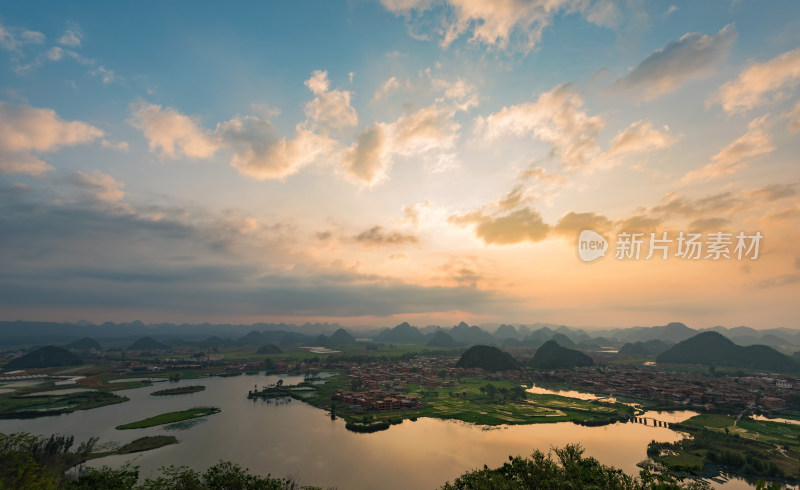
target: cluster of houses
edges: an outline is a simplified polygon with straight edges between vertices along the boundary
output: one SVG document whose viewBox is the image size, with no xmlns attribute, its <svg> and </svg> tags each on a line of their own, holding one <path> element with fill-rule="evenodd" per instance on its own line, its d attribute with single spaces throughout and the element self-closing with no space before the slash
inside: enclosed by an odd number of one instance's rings
<svg viewBox="0 0 800 490">
<path fill-rule="evenodd" d="M 395 391 L 390 391 L 375 389 L 366 391 L 359 392 L 349 391 L 337 391 L 332 395 L 332 399 L 340 401 L 352 409 L 365 409 L 382 411 L 408 409 L 422 407 L 418 398 L 414 396 L 407 396 Z"/>
<path fill-rule="evenodd" d="M 797 392 L 797 380 L 784 377 L 777 378 L 766 375 L 755 375 L 738 377 L 726 376 L 716 377 L 701 373 L 665 371 L 654 368 L 639 368 L 634 366 L 616 365 L 609 365 L 601 367 L 590 367 L 550 373 L 550 375 L 562 380 L 572 387 L 599 394 L 620 395 L 667 401 L 687 405 L 704 405 L 708 407 L 741 407 L 773 409 L 783 408 L 785 402 L 785 397 Z"/>
</svg>

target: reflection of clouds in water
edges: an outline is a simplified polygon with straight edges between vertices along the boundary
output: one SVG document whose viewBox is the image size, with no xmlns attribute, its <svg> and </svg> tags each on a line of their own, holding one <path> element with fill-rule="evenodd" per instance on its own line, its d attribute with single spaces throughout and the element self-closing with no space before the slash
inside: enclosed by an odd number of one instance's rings
<svg viewBox="0 0 800 490">
<path fill-rule="evenodd" d="M 544 452 L 571 443 L 580 443 L 586 450 L 586 455 L 596 457 L 604 464 L 616 466 L 632 476 L 639 473 L 635 464 L 645 458 L 647 444 L 652 440 L 675 442 L 684 436 L 668 429 L 636 424 L 622 424 L 593 428 L 564 423 L 486 427 L 458 421 L 419 418 L 416 422 L 406 421 L 378 434 L 358 434 L 347 431 L 343 420 L 332 421 L 325 412 L 298 401 L 283 405 L 255 403 L 245 397 L 254 384 L 269 385 L 283 379 L 286 386 L 303 381 L 303 376 L 283 376 L 204 378 L 208 390 L 192 394 L 190 398 L 149 396 L 150 389 L 125 390 L 130 401 L 97 409 L 30 421 L 0 420 L 0 432 L 30 431 L 38 434 L 74 433 L 78 442 L 97 434 L 103 441 L 118 440 L 124 444 L 138 437 L 168 433 L 163 426 L 140 430 L 135 434 L 120 434 L 114 427 L 132 420 L 199 406 L 216 406 L 222 411 L 179 433 L 180 443 L 136 455 L 136 464 L 140 466 L 142 478 L 155 477 L 157 469 L 165 464 L 185 465 L 200 471 L 222 460 L 230 460 L 259 474 L 280 477 L 296 475 L 303 484 L 356 490 L 378 488 L 389 490 L 412 488 L 437 488 L 473 468 L 501 466 L 512 455 L 529 456 L 536 448 Z M 89 462 L 90 466 L 110 465 L 116 467 L 132 459 L 131 455 L 107 457 Z M 181 380 L 175 386 L 196 384 L 197 380 Z"/>
</svg>

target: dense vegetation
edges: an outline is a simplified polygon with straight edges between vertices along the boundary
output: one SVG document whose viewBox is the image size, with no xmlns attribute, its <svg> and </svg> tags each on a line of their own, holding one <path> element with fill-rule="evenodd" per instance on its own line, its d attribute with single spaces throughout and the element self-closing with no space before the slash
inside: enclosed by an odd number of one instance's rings
<svg viewBox="0 0 800 490">
<path fill-rule="evenodd" d="M 475 345 L 462 354 L 456 365 L 457 367 L 468 368 L 480 368 L 489 371 L 502 371 L 518 369 L 519 365 L 518 361 L 510 354 L 492 346 L 480 345 Z"/>
<path fill-rule="evenodd" d="M 167 345 L 157 341 L 151 337 L 142 337 L 129 346 L 127 350 L 138 351 L 147 351 L 168 350 L 171 348 Z"/>
<path fill-rule="evenodd" d="M 373 338 L 377 341 L 401 343 L 425 344 L 425 335 L 420 332 L 417 328 L 412 326 L 406 322 L 404 322 L 389 330 L 385 330 Z"/>
<path fill-rule="evenodd" d="M 579 366 L 590 366 L 595 364 L 591 357 L 577 350 L 570 349 L 560 346 L 556 341 L 550 340 L 542 345 L 536 352 L 530 362 L 530 366 L 539 369 L 554 369 L 571 368 Z"/>
<path fill-rule="evenodd" d="M 258 354 L 279 354 L 283 351 L 277 346 L 273 344 L 265 344 L 258 348 L 256 352 Z"/>
<path fill-rule="evenodd" d="M 193 490 L 311 490 L 315 487 L 302 487 L 290 479 L 257 476 L 233 463 L 221 462 L 200 473 L 185 467 L 170 466 L 163 468 L 160 476 L 149 478 L 140 483 L 138 468 L 126 465 L 119 469 L 113 469 L 106 466 L 99 468 L 82 468 L 75 479 L 64 475 L 67 470 L 86 461 L 97 439 L 80 444 L 75 451 L 71 451 L 74 442 L 73 438 L 59 435 L 43 438 L 23 433 L 10 434 L 0 434 L 0 488 L 47 490 L 65 489 L 70 490 L 170 490 L 178 489 Z"/>
<path fill-rule="evenodd" d="M 537 450 L 529 458 L 509 457 L 509 462 L 498 468 L 490 469 L 486 466 L 481 470 L 475 470 L 462 475 L 453 482 L 443 486 L 441 490 L 461 490 L 484 489 L 507 490 L 548 489 L 568 490 L 577 489 L 617 490 L 668 489 L 703 489 L 708 487 L 702 483 L 694 482 L 682 483 L 672 478 L 643 471 L 638 479 L 627 475 L 618 469 L 600 464 L 596 459 L 583 457 L 583 449 L 577 445 L 568 445 L 560 449 L 554 449 L 547 455 Z M 555 452 L 555 459 L 551 456 Z"/>
<path fill-rule="evenodd" d="M 664 352 L 657 357 L 657 362 L 673 364 L 700 364 L 746 368 L 766 369 L 782 371 L 791 371 L 797 369 L 798 365 L 792 358 L 788 357 L 769 347 L 762 345 L 754 345 L 745 347 L 737 345 L 717 332 L 710 331 L 701 333 L 679 343 Z"/>
<path fill-rule="evenodd" d="M 73 353 L 63 348 L 51 345 L 39 348 L 25 354 L 7 363 L 5 367 L 6 370 L 14 370 L 51 367 L 68 366 L 79 365 L 83 364 L 83 360 Z"/>
<path fill-rule="evenodd" d="M 332 344 L 337 345 L 347 345 L 356 343 L 356 339 L 348 332 L 344 329 L 340 328 L 333 333 L 330 338 Z"/>
<path fill-rule="evenodd" d="M 101 350 L 102 348 L 101 344 L 94 339 L 89 337 L 84 337 L 66 345 L 65 348 L 73 350 L 85 351 L 94 350 Z"/>
<path fill-rule="evenodd" d="M 670 346 L 661 340 L 655 339 L 656 340 L 643 341 L 639 341 L 632 343 L 627 343 L 617 352 L 622 355 L 643 356 L 657 356 L 666 351 Z"/>
<path fill-rule="evenodd" d="M 426 345 L 430 347 L 449 348 L 456 347 L 458 344 L 450 335 L 443 331 L 439 330 L 440 331 L 435 332 L 432 338 Z"/>
</svg>

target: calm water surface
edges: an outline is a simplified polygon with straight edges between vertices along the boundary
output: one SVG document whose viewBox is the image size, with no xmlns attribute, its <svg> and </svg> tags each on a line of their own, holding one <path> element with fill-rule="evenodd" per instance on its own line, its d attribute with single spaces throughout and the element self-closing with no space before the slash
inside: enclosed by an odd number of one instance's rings
<svg viewBox="0 0 800 490">
<path fill-rule="evenodd" d="M 358 434 L 347 431 L 342 420 L 332 421 L 326 413 L 299 401 L 278 405 L 246 399 L 247 390 L 275 382 L 282 377 L 258 375 L 181 381 L 168 386 L 203 384 L 207 390 L 187 395 L 153 397 L 149 393 L 163 389 L 164 385 L 121 391 L 131 399 L 125 403 L 64 415 L 27 420 L 0 420 L 0 432 L 24 431 L 44 435 L 55 433 L 75 435 L 77 442 L 99 435 L 101 443 L 111 441 L 123 444 L 146 435 L 173 434 L 180 440 L 178 444 L 135 455 L 114 456 L 92 461 L 92 466 L 118 466 L 129 460 L 139 466 L 141 477 L 154 476 L 161 465 L 172 464 L 202 469 L 222 460 L 230 460 L 263 475 L 292 476 L 305 485 L 334 486 L 341 490 L 378 489 L 434 489 L 471 469 L 499 466 L 511 455 L 529 455 L 535 448 L 544 451 L 571 443 L 580 443 L 589 455 L 634 475 L 638 474 L 636 463 L 644 459 L 646 447 L 651 440 L 676 441 L 684 436 L 669 429 L 630 423 L 599 427 L 585 427 L 564 423 L 488 428 L 457 422 L 423 418 L 415 422 L 406 421 L 385 431 L 369 434 Z M 184 431 L 170 431 L 162 427 L 122 431 L 114 430 L 115 426 L 167 412 L 191 408 L 197 406 L 216 406 L 223 410 Z M 644 415 L 665 421 L 678 422 L 692 416 L 694 412 L 650 413 Z M 283 376 L 286 385 L 302 381 L 302 376 Z M 743 481 L 728 483 L 724 488 L 749 488 Z"/>
</svg>

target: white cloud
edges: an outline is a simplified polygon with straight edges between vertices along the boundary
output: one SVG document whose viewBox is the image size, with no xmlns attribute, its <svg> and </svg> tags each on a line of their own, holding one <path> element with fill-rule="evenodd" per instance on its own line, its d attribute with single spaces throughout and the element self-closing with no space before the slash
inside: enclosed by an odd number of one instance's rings
<svg viewBox="0 0 800 490">
<path fill-rule="evenodd" d="M 57 61 L 61 60 L 64 55 L 64 50 L 59 47 L 55 46 L 45 52 L 45 56 L 52 61 Z"/>
<path fill-rule="evenodd" d="M 219 140 L 207 131 L 200 128 L 196 120 L 173 109 L 141 101 L 130 105 L 133 116 L 132 122 L 135 127 L 142 130 L 149 143 L 150 152 L 160 151 L 162 155 L 172 158 L 182 156 L 201 159 L 211 157 L 218 149 L 220 145 Z"/>
<path fill-rule="evenodd" d="M 45 40 L 45 36 L 43 33 L 14 27 L 7 27 L 1 24 L 0 25 L 0 47 L 7 50 L 13 51 L 17 51 L 23 46 L 29 44 L 42 44 Z"/>
<path fill-rule="evenodd" d="M 131 107 L 133 125 L 142 130 L 149 143 L 150 150 L 172 158 L 185 157 L 200 159 L 209 159 L 219 150 L 224 149 L 232 151 L 230 165 L 242 174 L 256 180 L 283 179 L 313 162 L 332 158 L 338 144 L 326 135 L 330 130 L 357 125 L 357 116 L 350 103 L 350 91 L 331 90 L 327 72 L 318 70 L 304 83 L 315 96 L 305 107 L 306 120 L 296 126 L 296 135 L 294 139 L 281 137 L 267 117 L 245 116 L 236 116 L 227 121 L 218 123 L 214 132 L 201 128 L 197 120 L 174 109 L 144 102 L 135 103 Z M 276 114 L 274 108 L 264 112 L 266 116 Z"/>
<path fill-rule="evenodd" d="M 543 94 L 534 102 L 507 107 L 485 118 L 477 117 L 476 133 L 490 140 L 494 139 L 506 134 L 521 136 L 529 135 L 551 144 L 561 158 L 563 164 L 569 168 L 578 168 L 586 166 L 601 152 L 597 142 L 597 136 L 605 125 L 605 120 L 598 116 L 589 116 L 583 109 L 583 99 L 572 84 L 562 84 Z"/>
<path fill-rule="evenodd" d="M 83 38 L 84 37 L 79 27 L 75 24 L 70 24 L 70 26 L 66 29 L 64 33 L 57 41 L 58 43 L 63 45 L 72 47 L 76 47 L 80 46 Z"/>
<path fill-rule="evenodd" d="M 316 70 L 305 84 L 316 97 L 305 105 L 305 113 L 308 120 L 313 122 L 324 132 L 349 127 L 356 126 L 358 122 L 356 111 L 351 105 L 351 92 L 341 90 L 329 90 L 330 83 L 326 71 Z"/>
<path fill-rule="evenodd" d="M 772 94 L 774 98 L 780 98 L 780 90 L 795 87 L 800 81 L 800 48 L 782 54 L 764 63 L 753 63 L 741 72 L 737 78 L 724 84 L 709 102 L 720 104 L 726 112 L 735 112 L 746 111 L 769 102 L 768 95 Z"/>
<path fill-rule="evenodd" d="M 346 174 L 358 182 L 371 185 L 381 182 L 387 175 L 394 156 L 431 155 L 446 159 L 453 147 L 460 127 L 452 118 L 455 111 L 434 105 L 423 108 L 411 114 L 401 117 L 392 123 L 377 123 L 367 128 L 360 134 L 356 142 L 342 154 L 342 165 Z"/>
<path fill-rule="evenodd" d="M 296 139 L 281 138 L 268 120 L 251 116 L 237 117 L 219 125 L 216 132 L 222 144 L 234 151 L 230 164 L 241 173 L 256 180 L 281 179 L 293 174 L 332 150 L 335 145 L 333 141 L 324 136 L 319 135 L 298 125 Z"/>
<path fill-rule="evenodd" d="M 676 141 L 676 138 L 670 134 L 668 128 L 664 127 L 664 132 L 654 128 L 651 122 L 647 121 L 637 121 L 621 132 L 613 139 L 607 152 L 608 156 L 630 153 L 639 153 L 653 151 L 669 147 Z"/>
<path fill-rule="evenodd" d="M 122 200 L 124 196 L 124 183 L 118 181 L 109 175 L 98 171 L 94 171 L 88 174 L 80 171 L 73 173 L 70 177 L 70 183 L 79 188 L 86 197 L 93 200 L 97 200 L 112 203 Z"/>
<path fill-rule="evenodd" d="M 657 50 L 646 58 L 628 74 L 615 82 L 613 87 L 618 90 L 631 91 L 648 101 L 675 90 L 681 85 L 694 78 L 710 73 L 714 65 L 722 60 L 727 56 L 736 37 L 734 26 L 730 23 L 714 35 L 702 35 L 698 33 L 687 33 L 678 40 L 670 42 L 663 48 Z"/>
<path fill-rule="evenodd" d="M 465 34 L 470 33 L 469 41 L 496 49 L 530 51 L 541 40 L 542 34 L 558 15 L 580 13 L 589 23 L 612 28 L 620 23 L 622 14 L 613 2 L 608 0 L 499 0 L 492 1 L 478 0 L 447 0 L 436 2 L 429 0 L 381 0 L 382 5 L 388 10 L 409 19 L 409 35 L 417 39 L 426 40 L 431 36 L 427 33 L 417 31 L 428 29 L 432 25 L 442 47 L 447 48 L 451 43 Z M 435 18 L 419 22 L 412 22 L 420 19 L 427 14 Z"/>
<path fill-rule="evenodd" d="M 757 157 L 770 153 L 775 149 L 770 136 L 764 129 L 766 116 L 752 120 L 749 124 L 747 133 L 736 140 L 712 157 L 712 161 L 700 169 L 689 172 L 683 177 L 683 182 L 689 182 L 695 180 L 704 180 L 716 178 L 735 173 L 748 165 L 750 161 Z"/>
<path fill-rule="evenodd" d="M 372 103 L 378 102 L 400 88 L 400 84 L 396 77 L 392 76 L 383 83 L 375 92 L 371 100 Z"/>
<path fill-rule="evenodd" d="M 0 102 L 0 173 L 19 173 L 33 175 L 40 175 L 51 169 L 50 165 L 34 156 L 37 153 L 53 152 L 64 146 L 72 146 L 88 142 L 103 136 L 103 131 L 91 125 L 78 121 L 64 121 L 51 109 L 37 108 L 27 105 L 14 105 Z"/>
</svg>

